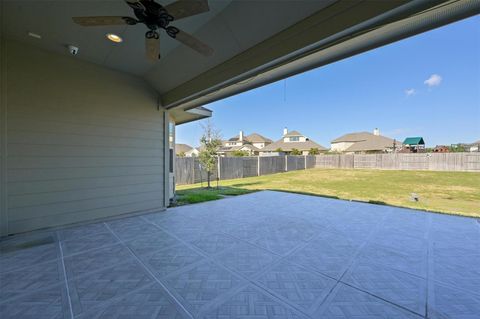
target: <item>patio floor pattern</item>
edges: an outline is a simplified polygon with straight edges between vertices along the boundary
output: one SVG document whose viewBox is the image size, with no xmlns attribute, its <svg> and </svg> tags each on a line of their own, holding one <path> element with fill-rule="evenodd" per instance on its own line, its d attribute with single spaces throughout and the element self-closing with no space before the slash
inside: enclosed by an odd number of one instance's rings
<svg viewBox="0 0 480 319">
<path fill-rule="evenodd" d="M 331 318 L 480 318 L 480 223 L 477 219 L 422 212 L 399 208 L 279 192 L 263 191 L 196 205 L 171 208 L 166 211 L 60 229 L 39 231 L 4 238 L 0 243 L 0 318 L 236 318 L 240 319 Z"/>
</svg>

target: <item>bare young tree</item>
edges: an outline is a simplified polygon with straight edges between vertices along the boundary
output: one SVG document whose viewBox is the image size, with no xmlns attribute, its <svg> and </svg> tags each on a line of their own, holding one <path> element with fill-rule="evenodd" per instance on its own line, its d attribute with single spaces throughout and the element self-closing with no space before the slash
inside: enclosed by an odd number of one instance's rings
<svg viewBox="0 0 480 319">
<path fill-rule="evenodd" d="M 212 172 L 215 167 L 217 163 L 218 154 L 217 153 L 222 144 L 221 138 L 220 131 L 214 128 L 213 124 L 209 120 L 206 124 L 202 125 L 203 134 L 200 140 L 201 145 L 200 149 L 199 158 L 200 163 L 207 172 L 207 188 L 210 188 L 211 176 Z"/>
</svg>

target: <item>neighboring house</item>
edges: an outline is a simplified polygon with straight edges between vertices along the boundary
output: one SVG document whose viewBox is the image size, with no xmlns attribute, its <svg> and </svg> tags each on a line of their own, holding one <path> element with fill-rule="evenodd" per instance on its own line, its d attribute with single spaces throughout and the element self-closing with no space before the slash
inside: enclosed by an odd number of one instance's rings
<svg viewBox="0 0 480 319">
<path fill-rule="evenodd" d="M 325 152 L 328 150 L 326 148 L 320 145 L 299 132 L 295 131 L 288 132 L 287 128 L 285 128 L 283 133 L 283 137 L 279 140 L 273 143 L 268 145 L 261 150 L 260 155 L 264 156 L 275 155 L 287 155 L 291 153 L 294 148 L 302 152 L 303 155 L 308 155 L 310 150 L 315 147 L 320 152 Z"/>
<path fill-rule="evenodd" d="M 377 128 L 373 130 L 373 134 L 368 132 L 360 132 L 348 133 L 331 141 L 331 151 L 349 154 L 382 153 L 386 153 L 393 152 L 401 148 L 401 143 L 393 139 L 380 135 L 380 130 Z"/>
<path fill-rule="evenodd" d="M 437 145 L 432 151 L 432 152 L 437 153 L 446 153 L 450 151 L 448 146 L 442 145 Z"/>
<path fill-rule="evenodd" d="M 177 156 L 193 157 L 198 156 L 199 152 L 200 151 L 196 148 L 194 148 L 187 144 L 175 144 L 175 152 Z"/>
<path fill-rule="evenodd" d="M 258 155 L 261 149 L 268 145 L 272 143 L 273 141 L 257 133 L 253 133 L 249 135 L 245 136 L 243 131 L 240 131 L 238 135 L 229 139 L 229 140 L 223 142 L 223 145 L 217 153 L 221 156 L 231 156 L 234 152 L 239 151 L 247 152 L 250 155 Z"/>
<path fill-rule="evenodd" d="M 421 137 L 408 137 L 404 140 L 403 145 L 403 147 L 401 151 L 403 153 L 420 153 L 425 152 L 425 143 L 423 138 Z"/>
<path fill-rule="evenodd" d="M 480 152 L 480 140 L 477 141 L 472 143 L 463 143 L 453 144 L 452 147 L 459 147 L 463 148 L 465 152 Z"/>
<path fill-rule="evenodd" d="M 469 145 L 468 150 L 470 152 L 480 152 L 480 140 L 477 141 Z"/>
</svg>

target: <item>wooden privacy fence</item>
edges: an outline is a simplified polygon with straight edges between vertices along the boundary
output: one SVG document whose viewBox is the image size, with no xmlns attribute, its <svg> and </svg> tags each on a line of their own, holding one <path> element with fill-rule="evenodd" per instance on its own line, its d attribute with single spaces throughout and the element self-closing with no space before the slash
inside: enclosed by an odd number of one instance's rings
<svg viewBox="0 0 480 319">
<path fill-rule="evenodd" d="M 211 179 L 214 180 L 218 177 L 222 180 L 248 177 L 264 175 L 296 170 L 302 170 L 315 167 L 315 156 L 258 156 L 254 157 L 219 157 L 216 167 Z M 199 183 L 206 180 L 207 175 L 205 170 L 201 167 L 198 158 L 192 157 L 185 157 L 183 158 L 176 158 L 175 167 L 175 174 L 176 184 L 188 184 Z"/>
<path fill-rule="evenodd" d="M 175 160 L 175 184 L 188 184 L 199 183 L 207 180 L 207 174 L 205 170 L 201 168 L 198 158 L 190 157 L 180 158 L 176 157 Z M 212 180 L 215 180 L 217 177 L 217 168 L 212 173 Z"/>
<path fill-rule="evenodd" d="M 219 157 L 216 168 L 212 173 L 212 181 L 218 177 L 222 180 L 265 175 L 296 170 L 302 170 L 312 168 L 372 169 L 397 170 L 421 170 L 444 171 L 473 171 L 480 172 L 480 153 L 422 153 L 408 154 L 397 153 L 393 154 L 355 154 L 349 155 L 283 156 L 229 157 Z M 201 168 L 198 158 L 191 157 L 176 158 L 175 172 L 176 184 L 191 184 L 206 181 L 207 175 L 205 170 Z"/>
<path fill-rule="evenodd" d="M 369 154 L 339 155 L 322 155 L 316 156 L 315 168 L 336 168 L 365 169 L 405 170 L 421 170 L 444 171 L 475 171 L 480 172 L 480 153 L 414 153 L 410 154 L 398 153 L 393 154 Z"/>
</svg>

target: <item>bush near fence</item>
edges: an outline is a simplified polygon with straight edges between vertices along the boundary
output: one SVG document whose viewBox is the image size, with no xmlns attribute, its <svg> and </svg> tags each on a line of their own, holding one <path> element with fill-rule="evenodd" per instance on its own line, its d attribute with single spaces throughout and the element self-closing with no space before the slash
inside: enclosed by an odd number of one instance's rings
<svg viewBox="0 0 480 319">
<path fill-rule="evenodd" d="M 302 170 L 312 168 L 362 169 L 407 170 L 459 171 L 473 171 L 480 172 L 480 153 L 424 153 L 408 154 L 396 153 L 392 154 L 317 155 L 313 156 L 267 156 L 245 157 L 219 157 L 216 168 L 212 173 L 212 181 L 218 177 L 222 180 L 265 175 L 296 170 Z M 192 157 L 176 158 L 175 167 L 176 184 L 189 184 L 205 182 L 207 177 L 206 171 L 201 168 L 198 158 Z"/>
</svg>

